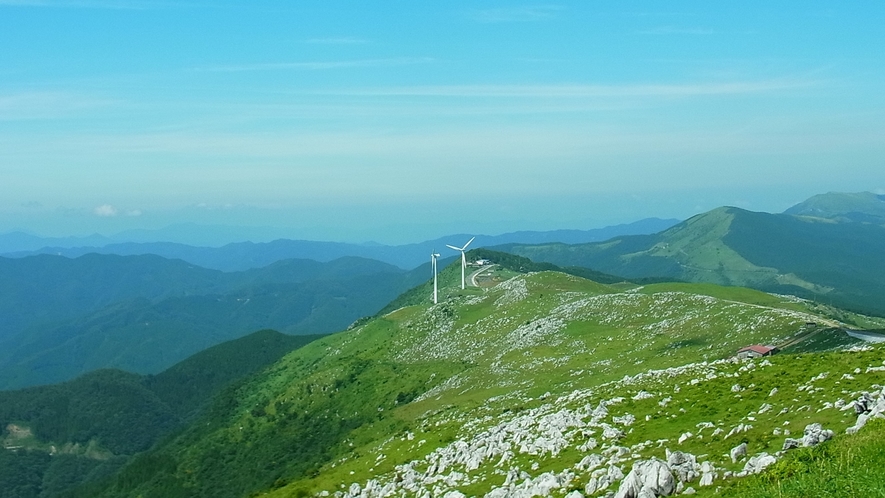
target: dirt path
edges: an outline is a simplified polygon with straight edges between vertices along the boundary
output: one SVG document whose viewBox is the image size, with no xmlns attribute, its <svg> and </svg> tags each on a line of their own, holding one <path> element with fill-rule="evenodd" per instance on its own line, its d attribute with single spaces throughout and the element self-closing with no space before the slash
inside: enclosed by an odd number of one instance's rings
<svg viewBox="0 0 885 498">
<path fill-rule="evenodd" d="M 484 266 L 477 270 L 473 272 L 470 276 L 470 284 L 475 287 L 480 287 L 476 280 L 477 277 L 482 276 L 482 274 L 498 266 L 498 265 L 493 264 L 491 265 Z"/>
</svg>

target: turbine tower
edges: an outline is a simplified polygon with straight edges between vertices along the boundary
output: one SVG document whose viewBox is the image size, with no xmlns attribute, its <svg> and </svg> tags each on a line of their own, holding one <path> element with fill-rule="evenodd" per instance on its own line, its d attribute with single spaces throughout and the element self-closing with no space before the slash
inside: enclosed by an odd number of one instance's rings
<svg viewBox="0 0 885 498">
<path fill-rule="evenodd" d="M 447 244 L 447 247 L 457 251 L 461 251 L 462 267 L 462 290 L 465 289 L 465 279 L 466 261 L 465 250 L 469 245 L 476 237 L 472 237 L 463 247 L 457 247 Z"/>
<path fill-rule="evenodd" d="M 437 259 L 441 255 L 434 252 L 431 253 L 431 258 L 433 277 L 433 303 L 437 304 L 438 300 L 437 281 Z"/>
</svg>

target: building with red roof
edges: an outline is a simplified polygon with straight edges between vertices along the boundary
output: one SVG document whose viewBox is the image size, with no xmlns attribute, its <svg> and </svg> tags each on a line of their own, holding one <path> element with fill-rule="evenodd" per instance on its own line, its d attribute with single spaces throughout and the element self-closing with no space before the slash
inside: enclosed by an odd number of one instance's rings
<svg viewBox="0 0 885 498">
<path fill-rule="evenodd" d="M 737 355 L 740 358 L 753 358 L 772 355 L 778 352 L 777 348 L 773 346 L 757 345 L 751 345 L 738 350 Z"/>
</svg>

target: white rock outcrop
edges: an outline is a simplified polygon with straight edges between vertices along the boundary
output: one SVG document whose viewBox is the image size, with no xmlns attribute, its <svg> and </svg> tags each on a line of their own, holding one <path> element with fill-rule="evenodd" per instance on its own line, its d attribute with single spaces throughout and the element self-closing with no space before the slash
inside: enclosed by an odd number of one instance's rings
<svg viewBox="0 0 885 498">
<path fill-rule="evenodd" d="M 858 415 L 855 425 L 847 429 L 845 433 L 854 434 L 859 430 L 872 418 L 885 418 L 885 392 L 879 392 L 876 396 L 869 393 L 865 393 L 853 403 L 855 410 Z"/>
<path fill-rule="evenodd" d="M 656 458 L 635 462 L 632 469 L 621 484 L 614 498 L 654 498 L 672 495 L 676 489 L 676 481 L 666 462 Z"/>
<path fill-rule="evenodd" d="M 745 465 L 742 473 L 745 475 L 756 474 L 760 473 L 766 468 L 776 462 L 776 458 L 773 456 L 763 452 L 750 458 Z"/>
<path fill-rule="evenodd" d="M 679 451 L 671 452 L 667 449 L 666 453 L 667 457 L 667 465 L 675 476 L 677 480 L 683 483 L 688 483 L 692 482 L 700 476 L 701 468 L 697 463 L 695 455 L 688 453 Z"/>
<path fill-rule="evenodd" d="M 735 447 L 730 451 L 729 455 L 732 461 L 732 463 L 736 463 L 740 458 L 747 455 L 747 443 L 743 443 Z"/>
</svg>

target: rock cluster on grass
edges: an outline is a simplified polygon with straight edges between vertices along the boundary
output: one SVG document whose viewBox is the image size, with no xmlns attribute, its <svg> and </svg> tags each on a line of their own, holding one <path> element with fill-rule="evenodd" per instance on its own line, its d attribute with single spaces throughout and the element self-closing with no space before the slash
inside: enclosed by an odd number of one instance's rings
<svg viewBox="0 0 885 498">
<path fill-rule="evenodd" d="M 864 426 L 870 418 L 885 418 L 885 391 L 880 391 L 877 393 L 864 393 L 855 401 L 853 405 L 858 417 L 854 426 L 850 427 L 845 431 L 849 434 L 854 434 Z"/>
<path fill-rule="evenodd" d="M 813 447 L 832 438 L 835 433 L 831 430 L 824 430 L 820 423 L 815 423 L 805 426 L 804 435 L 801 439 L 787 438 L 786 439 L 783 446 L 783 450 L 788 450 L 800 447 Z"/>
<path fill-rule="evenodd" d="M 758 409 L 731 419 L 698 422 L 698 417 L 680 426 L 678 421 L 686 411 L 678 389 L 717 379 L 726 392 L 743 373 L 769 365 L 728 359 L 644 372 L 589 389 L 570 391 L 558 397 L 548 392 L 535 399 L 543 404 L 513 413 L 472 416 L 465 421 L 460 413 L 428 423 L 429 431 L 443 423 L 458 423 L 461 427 L 458 438 L 361 485 L 356 483 L 329 494 L 344 498 L 381 498 L 402 496 L 464 498 L 460 489 L 475 489 L 483 482 L 489 498 L 567 497 L 649 498 L 693 493 L 722 479 L 758 474 L 773 464 L 785 453 L 762 453 L 756 439 L 761 428 L 770 435 L 772 419 L 795 413 L 828 410 L 855 411 L 858 420 L 847 432 L 857 432 L 871 417 L 885 417 L 885 393 L 877 383 L 870 392 L 851 391 L 843 386 L 842 394 L 851 401 L 818 395 L 811 399 L 789 401 L 782 399 L 787 388 L 763 388 L 769 402 L 759 401 Z M 808 423 L 801 438 L 790 438 L 789 420 L 780 419 L 772 434 L 785 437 L 783 449 L 815 446 L 834 437 L 834 432 L 817 423 Z M 656 420 L 676 420 L 672 434 L 663 434 L 663 439 L 633 443 L 644 427 L 639 420 L 651 421 L 649 415 L 628 407 L 633 403 L 654 398 L 646 404 L 657 410 Z M 687 450 L 703 444 L 700 440 L 723 444 L 736 445 L 726 454 L 709 456 L 669 450 L 677 446 Z M 822 391 L 820 381 L 841 379 L 824 371 L 798 387 L 796 392 L 811 393 Z M 735 396 L 747 396 L 755 385 L 744 381 Z M 578 457 L 557 468 L 558 463 L 578 451 Z M 530 321 L 525 326 L 539 331 L 539 321 Z M 520 403 L 533 401 L 523 394 Z M 855 368 L 855 377 L 864 373 Z"/>
<path fill-rule="evenodd" d="M 676 488 L 676 482 L 667 463 L 653 457 L 652 459 L 635 462 L 629 474 L 623 480 L 614 498 L 653 498 L 672 495 Z"/>
</svg>

